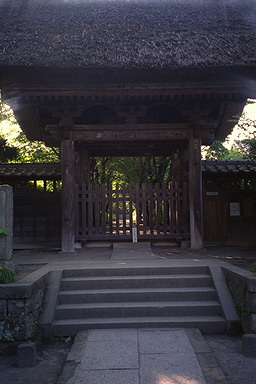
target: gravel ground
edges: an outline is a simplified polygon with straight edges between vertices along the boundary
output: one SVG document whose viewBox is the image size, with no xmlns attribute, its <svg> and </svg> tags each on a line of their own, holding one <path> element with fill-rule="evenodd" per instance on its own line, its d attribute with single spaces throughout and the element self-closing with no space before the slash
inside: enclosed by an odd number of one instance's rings
<svg viewBox="0 0 256 384">
<path fill-rule="evenodd" d="M 205 335 L 204 337 L 210 348 L 219 365 L 222 369 L 224 373 L 229 384 L 256 384 L 256 357 L 247 357 L 241 352 L 242 342 L 240 336 L 216 335 Z"/>
<path fill-rule="evenodd" d="M 59 376 L 61 373 L 68 353 L 71 347 L 72 342 L 67 343 L 63 342 L 55 342 L 49 345 L 37 344 L 37 365 L 32 368 L 19 368 L 17 365 L 17 344 L 12 343 L 8 344 L 0 343 L 0 384 L 56 384 Z"/>
</svg>

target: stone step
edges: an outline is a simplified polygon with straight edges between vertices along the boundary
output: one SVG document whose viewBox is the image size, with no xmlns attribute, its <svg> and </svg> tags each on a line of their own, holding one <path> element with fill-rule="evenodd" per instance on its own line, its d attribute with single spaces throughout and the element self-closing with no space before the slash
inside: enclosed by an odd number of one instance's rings
<svg viewBox="0 0 256 384">
<path fill-rule="evenodd" d="M 194 301 L 172 302 L 157 301 L 152 303 L 146 302 L 137 302 L 117 303 L 67 304 L 58 305 L 56 308 L 55 319 L 84 319 L 88 318 L 126 317 L 164 316 L 215 316 L 220 315 L 221 306 L 217 301 Z"/>
<path fill-rule="evenodd" d="M 61 285 L 61 290 L 99 289 L 132 288 L 151 288 L 178 287 L 202 287 L 211 286 L 212 282 L 211 276 L 206 274 L 179 274 L 175 275 L 150 275 L 120 276 L 104 276 L 82 277 L 68 277 L 62 278 Z"/>
<path fill-rule="evenodd" d="M 177 287 L 175 288 L 163 288 L 117 289 L 105 289 L 83 290 L 78 290 L 60 291 L 58 297 L 58 304 L 90 303 L 111 302 L 138 302 L 170 301 L 197 301 L 216 300 L 216 290 L 212 287 Z"/>
<path fill-rule="evenodd" d="M 54 291 L 54 298 L 47 302 L 54 302 L 54 306 L 47 308 L 40 324 L 44 335 L 52 334 L 58 336 L 75 335 L 78 331 L 95 328 L 154 327 L 194 327 L 199 328 L 201 332 L 209 332 L 213 333 L 224 332 L 230 329 L 237 320 L 233 306 L 221 270 L 217 268 L 204 266 L 168 267 L 138 267 L 134 268 L 125 266 L 114 268 L 108 265 L 106 268 L 100 267 L 59 271 L 59 280 L 52 280 Z"/>
<path fill-rule="evenodd" d="M 54 336 L 72 336 L 76 335 L 78 331 L 89 329 L 125 328 L 151 328 L 155 327 L 162 328 L 160 327 L 173 328 L 198 328 L 203 333 L 222 333 L 226 331 L 226 322 L 222 317 L 218 316 L 177 316 L 179 317 L 171 316 L 166 316 L 160 317 L 137 317 L 115 318 L 78 319 L 60 320 L 53 321 L 52 330 Z"/>
<path fill-rule="evenodd" d="M 209 274 L 209 266 L 183 266 L 165 267 L 153 266 L 145 267 L 143 266 L 134 268 L 125 266 L 121 267 L 112 267 L 108 266 L 105 268 L 100 267 L 76 269 L 78 268 L 63 270 L 63 278 L 76 277 L 103 276 L 124 276 L 147 275 L 166 275 L 189 274 Z"/>
</svg>

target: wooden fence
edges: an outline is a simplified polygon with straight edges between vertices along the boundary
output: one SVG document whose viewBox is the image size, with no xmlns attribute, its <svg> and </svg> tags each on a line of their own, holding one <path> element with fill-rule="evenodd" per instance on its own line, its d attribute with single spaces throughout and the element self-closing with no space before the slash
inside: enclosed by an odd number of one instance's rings
<svg viewBox="0 0 256 384">
<path fill-rule="evenodd" d="M 171 183 L 169 184 L 156 184 L 154 187 L 152 184 L 132 185 L 127 186 L 118 184 L 114 185 L 97 184 L 94 186 L 76 185 L 76 222 L 75 224 L 77 240 L 102 239 L 132 239 L 132 228 L 136 227 L 138 239 L 171 238 L 189 238 L 187 183 Z"/>
</svg>

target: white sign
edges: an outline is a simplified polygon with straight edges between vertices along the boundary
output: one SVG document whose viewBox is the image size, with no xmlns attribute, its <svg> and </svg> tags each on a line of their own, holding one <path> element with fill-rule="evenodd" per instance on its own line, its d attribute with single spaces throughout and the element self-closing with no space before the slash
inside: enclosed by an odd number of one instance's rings
<svg viewBox="0 0 256 384">
<path fill-rule="evenodd" d="M 205 194 L 208 196 L 218 196 L 218 192 L 213 191 L 209 191 Z"/>
<path fill-rule="evenodd" d="M 133 243 L 136 243 L 137 241 L 137 227 L 133 227 L 132 230 L 132 237 Z"/>
<path fill-rule="evenodd" d="M 229 204 L 230 206 L 230 216 L 240 216 L 240 203 L 238 202 L 233 202 Z"/>
</svg>

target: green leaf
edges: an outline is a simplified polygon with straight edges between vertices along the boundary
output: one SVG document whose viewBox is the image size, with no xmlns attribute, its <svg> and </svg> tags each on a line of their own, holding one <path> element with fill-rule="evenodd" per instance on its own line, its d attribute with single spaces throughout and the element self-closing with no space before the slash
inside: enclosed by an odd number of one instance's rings
<svg viewBox="0 0 256 384">
<path fill-rule="evenodd" d="M 8 233 L 6 230 L 0 227 L 0 234 L 7 235 Z"/>
</svg>

